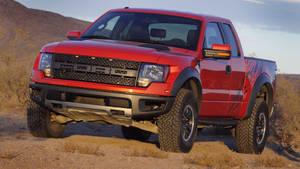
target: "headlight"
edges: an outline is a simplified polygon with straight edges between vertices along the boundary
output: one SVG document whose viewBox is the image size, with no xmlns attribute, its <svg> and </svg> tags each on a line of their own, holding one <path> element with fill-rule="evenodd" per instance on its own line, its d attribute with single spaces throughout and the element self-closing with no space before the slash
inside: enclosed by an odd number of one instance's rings
<svg viewBox="0 0 300 169">
<path fill-rule="evenodd" d="M 138 80 L 138 85 L 142 87 L 147 87 L 150 83 L 155 82 L 165 82 L 169 72 L 169 66 L 163 65 L 153 64 L 143 63 L 141 66 L 141 67 Z"/>
<path fill-rule="evenodd" d="M 52 58 L 52 54 L 46 53 L 42 53 L 40 57 L 39 68 L 39 70 L 43 71 L 45 76 L 47 77 L 51 77 L 51 68 Z"/>
</svg>

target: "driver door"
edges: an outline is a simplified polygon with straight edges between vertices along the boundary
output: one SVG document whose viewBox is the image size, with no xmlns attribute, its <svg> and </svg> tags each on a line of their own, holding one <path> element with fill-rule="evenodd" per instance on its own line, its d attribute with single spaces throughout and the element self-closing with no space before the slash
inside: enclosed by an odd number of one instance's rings
<svg viewBox="0 0 300 169">
<path fill-rule="evenodd" d="M 200 63 L 201 72 L 202 88 L 203 88 L 202 103 L 200 113 L 200 117 L 209 117 L 211 118 L 216 117 L 220 118 L 221 117 L 228 117 L 229 99 L 230 96 L 229 91 L 231 83 L 230 61 L 230 59 L 212 58 L 205 58 L 204 56 Z M 203 49 L 211 49 L 213 44 L 225 44 L 224 38 L 221 31 L 219 24 L 215 22 L 211 22 L 207 24 L 204 44 L 203 45 Z"/>
</svg>

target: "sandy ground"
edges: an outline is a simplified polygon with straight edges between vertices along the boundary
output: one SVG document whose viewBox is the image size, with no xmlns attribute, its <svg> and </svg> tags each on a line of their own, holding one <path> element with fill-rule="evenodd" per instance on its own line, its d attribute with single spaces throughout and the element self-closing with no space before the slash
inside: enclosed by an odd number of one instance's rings
<svg viewBox="0 0 300 169">
<path fill-rule="evenodd" d="M 262 155 L 252 155 L 240 154 L 235 152 L 235 145 L 233 137 L 227 132 L 220 134 L 213 128 L 207 128 L 199 132 L 197 139 L 191 152 L 187 154 L 179 153 L 168 153 L 160 151 L 158 147 L 158 139 L 156 135 L 152 135 L 148 142 L 142 142 L 124 139 L 119 126 L 108 125 L 107 126 L 89 123 L 69 124 L 62 139 L 52 139 L 36 138 L 30 135 L 26 126 L 26 117 L 24 112 L 20 111 L 4 111 L 0 113 L 0 169 L 47 169 L 82 168 L 91 169 L 95 168 L 116 169 L 151 169 L 166 168 L 166 169 L 213 168 L 289 168 L 293 169 L 300 168 L 300 157 L 298 151 L 291 153 L 283 151 L 278 151 L 275 144 L 269 143 Z"/>
</svg>

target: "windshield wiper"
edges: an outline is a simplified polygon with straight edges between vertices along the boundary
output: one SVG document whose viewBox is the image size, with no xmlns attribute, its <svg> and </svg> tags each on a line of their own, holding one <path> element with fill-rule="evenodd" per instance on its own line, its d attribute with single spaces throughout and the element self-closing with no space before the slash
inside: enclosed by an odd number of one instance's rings
<svg viewBox="0 0 300 169">
<path fill-rule="evenodd" d="M 167 45 L 167 44 L 157 41 L 150 40 L 140 39 L 129 39 L 131 40 L 127 40 L 125 41 L 130 41 L 139 42 L 153 44 L 163 45 Z"/>
<path fill-rule="evenodd" d="M 86 35 L 88 36 L 83 36 L 80 38 L 87 39 L 111 39 L 109 37 L 97 35 Z"/>
<path fill-rule="evenodd" d="M 138 39 L 132 39 L 127 41 L 130 41 L 141 42 L 145 44 L 137 45 L 142 47 L 153 48 L 157 50 L 157 51 L 161 51 L 165 50 L 169 51 L 170 49 L 165 45 L 167 44 L 157 41 L 150 40 Z"/>
</svg>

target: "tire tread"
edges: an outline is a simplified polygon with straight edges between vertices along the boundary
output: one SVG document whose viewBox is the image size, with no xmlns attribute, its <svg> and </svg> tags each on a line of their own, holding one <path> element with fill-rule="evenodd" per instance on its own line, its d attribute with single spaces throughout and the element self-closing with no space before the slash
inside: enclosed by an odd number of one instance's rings
<svg viewBox="0 0 300 169">
<path fill-rule="evenodd" d="M 182 105 L 185 98 L 188 98 L 194 100 L 197 107 L 197 103 L 193 94 L 190 90 L 184 89 L 180 89 L 176 97 L 172 107 L 170 111 L 160 116 L 159 117 L 157 121 L 158 129 L 159 135 L 158 133 L 159 138 L 160 148 L 165 151 L 176 152 L 189 152 L 192 146 L 188 147 L 184 146 L 181 141 L 181 135 L 180 131 L 181 125 L 181 116 L 180 112 L 182 109 Z M 194 140 L 195 136 L 194 135 L 192 142 L 193 144 Z M 195 135 L 197 135 L 197 130 L 195 130 Z"/>
<path fill-rule="evenodd" d="M 255 129 L 256 119 L 260 109 L 262 108 L 260 107 L 265 107 L 267 106 L 263 99 L 256 99 L 256 101 L 251 113 L 251 116 L 247 119 L 243 120 L 239 122 L 236 128 L 236 139 L 237 151 L 241 153 L 252 154 L 260 154 L 263 150 L 263 148 L 259 148 L 256 144 L 255 138 L 254 140 L 255 135 L 254 133 Z M 266 140 L 268 133 L 268 127 L 267 125 L 267 129 L 266 134 L 264 139 Z M 267 118 L 269 117 L 267 116 L 266 116 Z M 267 123 L 268 126 L 268 123 L 268 121 Z M 264 140 L 264 142 L 263 145 L 265 142 Z"/>
</svg>

